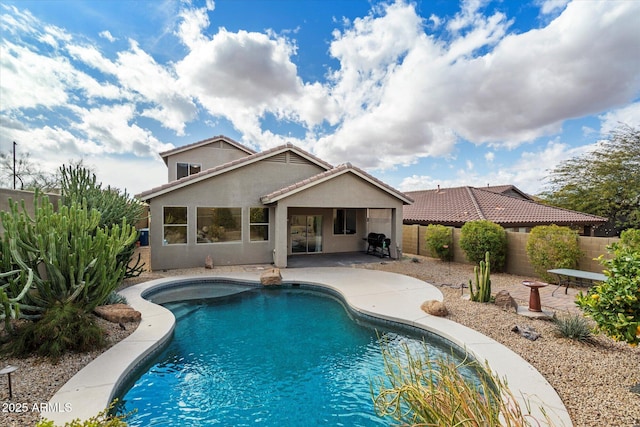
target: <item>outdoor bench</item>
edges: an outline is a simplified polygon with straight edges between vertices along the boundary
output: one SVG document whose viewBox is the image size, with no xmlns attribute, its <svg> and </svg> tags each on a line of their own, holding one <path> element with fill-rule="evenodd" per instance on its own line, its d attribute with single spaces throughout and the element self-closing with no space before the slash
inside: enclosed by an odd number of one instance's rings
<svg viewBox="0 0 640 427">
<path fill-rule="evenodd" d="M 548 270 L 549 273 L 554 274 L 558 277 L 558 287 L 552 292 L 552 296 L 560 287 L 565 286 L 565 294 L 567 294 L 569 285 L 582 286 L 590 287 L 596 282 L 604 282 L 606 278 L 605 274 L 572 269 L 554 269 Z"/>
</svg>

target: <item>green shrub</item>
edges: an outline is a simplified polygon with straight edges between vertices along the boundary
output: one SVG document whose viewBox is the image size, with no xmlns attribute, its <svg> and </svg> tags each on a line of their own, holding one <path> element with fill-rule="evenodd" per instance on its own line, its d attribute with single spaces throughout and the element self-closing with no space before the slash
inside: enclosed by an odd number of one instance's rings
<svg viewBox="0 0 640 427">
<path fill-rule="evenodd" d="M 16 335 L 13 340 L 6 344 L 3 350 L 16 356 L 26 356 L 34 354 L 50 358 L 55 362 L 66 353 L 71 351 L 80 352 L 89 351 L 103 347 L 106 343 L 104 331 L 95 323 L 95 317 L 82 309 L 70 303 L 59 303 L 46 310 L 41 319 L 35 322 L 29 322 L 16 329 Z"/>
<path fill-rule="evenodd" d="M 554 318 L 554 323 L 557 335 L 567 338 L 583 342 L 589 342 L 593 337 L 591 328 L 586 318 L 580 315 L 567 315 L 565 316 Z"/>
<path fill-rule="evenodd" d="M 640 248 L 633 245 L 634 240 L 623 234 L 619 243 L 614 243 L 607 248 L 609 253 L 614 256 L 610 259 L 600 256 L 599 260 L 605 267 L 604 273 L 607 277 L 606 281 L 590 289 L 586 295 L 581 292 L 576 299 L 576 304 L 590 317 L 595 321 L 599 330 L 617 341 L 624 341 L 636 347 L 640 342 Z M 632 236 L 636 236 L 636 231 L 631 231 Z"/>
<path fill-rule="evenodd" d="M 129 415 L 109 415 L 117 403 L 117 399 L 112 402 L 110 406 L 99 413 L 95 416 L 83 421 L 79 419 L 75 419 L 70 422 L 66 422 L 62 427 L 127 427 L 127 423 L 123 420 Z M 57 427 L 52 420 L 44 419 L 36 423 L 36 427 Z"/>
<path fill-rule="evenodd" d="M 489 367 L 470 362 L 459 364 L 447 358 L 441 358 L 433 361 L 429 359 L 428 348 L 424 345 L 424 357 L 416 356 L 405 343 L 400 350 L 392 350 L 387 346 L 382 348 L 385 376 L 372 381 L 371 389 L 375 410 L 379 416 L 392 418 L 399 425 L 424 426 L 485 426 L 489 427 L 543 425 L 529 413 L 531 409 L 527 402 L 526 411 L 520 406 L 504 380 L 492 373 Z M 461 371 L 463 367 L 470 368 L 480 373 L 480 380 L 479 384 L 465 376 Z"/>
<path fill-rule="evenodd" d="M 115 291 L 112 291 L 105 300 L 102 304 L 103 305 L 125 304 L 127 304 L 128 303 L 126 297 L 120 294 Z"/>
<path fill-rule="evenodd" d="M 532 229 L 527 239 L 526 250 L 528 259 L 537 275 L 548 283 L 555 279 L 546 271 L 550 269 L 565 268 L 575 268 L 582 254 L 579 248 L 578 234 L 574 231 L 567 227 L 562 227 L 555 225 L 550 225 L 546 226 L 537 226 Z"/>
<path fill-rule="evenodd" d="M 453 234 L 451 228 L 440 225 L 431 224 L 426 227 L 425 236 L 425 243 L 430 255 L 444 261 L 450 261 L 453 256 Z"/>
<path fill-rule="evenodd" d="M 468 260 L 474 264 L 478 264 L 485 259 L 486 252 L 490 252 L 491 256 L 491 270 L 497 272 L 502 271 L 506 261 L 507 241 L 506 232 L 502 227 L 495 223 L 485 220 L 479 220 L 465 223 L 461 230 L 460 245 L 464 251 Z"/>
</svg>

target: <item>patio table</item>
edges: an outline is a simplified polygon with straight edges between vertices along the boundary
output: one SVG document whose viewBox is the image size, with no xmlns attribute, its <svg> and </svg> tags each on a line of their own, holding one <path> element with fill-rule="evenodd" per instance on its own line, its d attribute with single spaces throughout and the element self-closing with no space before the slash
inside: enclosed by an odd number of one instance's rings
<svg viewBox="0 0 640 427">
<path fill-rule="evenodd" d="M 558 287 L 552 292 L 552 296 L 561 286 L 565 286 L 565 293 L 566 295 L 570 284 L 581 286 L 592 286 L 594 282 L 604 282 L 606 278 L 605 274 L 572 269 L 563 269 L 554 269 L 548 270 L 549 273 L 554 274 L 558 277 Z"/>
</svg>

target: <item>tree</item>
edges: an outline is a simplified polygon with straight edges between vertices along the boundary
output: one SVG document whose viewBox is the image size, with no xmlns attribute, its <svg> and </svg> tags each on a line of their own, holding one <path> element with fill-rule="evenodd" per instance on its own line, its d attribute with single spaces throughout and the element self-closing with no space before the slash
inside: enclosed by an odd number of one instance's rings
<svg viewBox="0 0 640 427">
<path fill-rule="evenodd" d="M 58 188 L 59 182 L 59 176 L 55 173 L 49 173 L 41 170 L 31 158 L 30 153 L 21 153 L 16 157 L 15 167 L 16 189 L 25 190 L 40 190 L 44 192 L 50 192 Z M 13 152 L 0 152 L 0 186 L 9 188 L 13 188 L 14 176 Z"/>
<path fill-rule="evenodd" d="M 540 195 L 545 202 L 551 205 L 610 218 L 611 223 L 619 230 L 640 227 L 640 165 L 640 129 L 624 125 L 613 131 L 608 138 L 600 142 L 596 150 L 587 154 L 567 160 L 552 170 L 549 178 L 550 189 Z"/>
</svg>

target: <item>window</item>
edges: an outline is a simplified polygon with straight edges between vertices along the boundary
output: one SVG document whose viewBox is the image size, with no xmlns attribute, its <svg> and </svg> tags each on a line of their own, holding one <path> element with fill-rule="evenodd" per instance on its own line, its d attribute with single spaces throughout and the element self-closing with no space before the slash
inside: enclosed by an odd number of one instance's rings
<svg viewBox="0 0 640 427">
<path fill-rule="evenodd" d="M 177 179 L 180 179 L 184 177 L 198 173 L 201 171 L 201 164 L 183 163 L 177 163 Z"/>
<path fill-rule="evenodd" d="M 163 245 L 180 244 L 187 244 L 187 207 L 163 207 Z"/>
<path fill-rule="evenodd" d="M 356 209 L 334 209 L 334 234 L 356 234 L 357 211 Z"/>
<path fill-rule="evenodd" d="M 242 217 L 241 208 L 226 208 L 204 207 L 197 207 L 197 243 L 205 243 L 226 242 L 241 241 L 242 233 Z"/>
<path fill-rule="evenodd" d="M 268 227 L 269 225 L 269 208 L 250 208 L 250 241 L 265 241 L 269 239 Z"/>
</svg>

